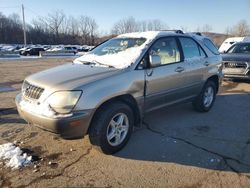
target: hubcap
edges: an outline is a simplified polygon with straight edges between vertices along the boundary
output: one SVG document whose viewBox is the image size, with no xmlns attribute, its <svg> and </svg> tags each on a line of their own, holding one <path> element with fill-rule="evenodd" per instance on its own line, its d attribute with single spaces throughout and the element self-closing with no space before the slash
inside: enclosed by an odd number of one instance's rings
<svg viewBox="0 0 250 188">
<path fill-rule="evenodd" d="M 207 87 L 204 94 L 203 99 L 203 103 L 205 107 L 209 107 L 212 103 L 214 98 L 214 89 L 210 86 L 211 87 Z"/>
<path fill-rule="evenodd" d="M 123 142 L 126 137 L 126 136 L 128 132 L 129 127 L 129 123 L 127 115 L 123 113 L 118 113 L 112 118 L 107 128 L 107 132 L 106 134 L 108 143 L 113 146 L 117 146 Z"/>
</svg>

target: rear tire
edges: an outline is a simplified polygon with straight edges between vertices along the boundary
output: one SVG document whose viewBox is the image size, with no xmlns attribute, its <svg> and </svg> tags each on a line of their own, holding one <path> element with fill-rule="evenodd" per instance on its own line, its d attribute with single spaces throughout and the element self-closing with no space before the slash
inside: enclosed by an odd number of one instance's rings
<svg viewBox="0 0 250 188">
<path fill-rule="evenodd" d="M 212 81 L 207 81 L 203 88 L 201 92 L 196 98 L 193 102 L 193 106 L 196 111 L 201 112 L 208 112 L 210 110 L 214 103 L 216 96 L 216 86 L 214 82 Z"/>
<path fill-rule="evenodd" d="M 120 150 L 125 146 L 131 135 L 134 124 L 134 117 L 133 112 L 129 106 L 121 102 L 114 102 L 105 105 L 98 110 L 95 115 L 90 127 L 89 132 L 89 136 L 91 144 L 95 146 L 97 149 L 106 154 L 112 154 Z"/>
</svg>

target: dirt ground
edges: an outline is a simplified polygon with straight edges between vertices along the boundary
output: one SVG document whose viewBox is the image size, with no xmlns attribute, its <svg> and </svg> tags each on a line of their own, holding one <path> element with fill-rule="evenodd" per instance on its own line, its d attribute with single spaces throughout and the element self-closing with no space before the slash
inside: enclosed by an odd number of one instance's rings
<svg viewBox="0 0 250 188">
<path fill-rule="evenodd" d="M 6 61 L 0 60 L 0 88 L 8 88 L 14 91 L 0 92 L 0 144 L 18 141 L 21 148 L 31 151 L 41 159 L 34 165 L 16 170 L 12 170 L 0 165 L 0 187 L 130 187 L 181 187 L 185 188 L 206 187 L 250 187 L 250 83 L 244 82 L 235 82 L 227 81 L 223 83 L 214 106 L 209 113 L 198 113 L 192 110 L 191 104 L 185 104 L 159 110 L 146 115 L 145 124 L 141 127 L 135 130 L 126 147 L 115 155 L 104 155 L 94 149 L 90 144 L 87 135 L 84 139 L 70 140 L 64 140 L 52 134 L 30 125 L 19 118 L 15 107 L 14 98 L 21 88 L 21 84 L 24 78 L 32 73 L 71 61 L 71 59 L 32 59 L 19 61 Z"/>
</svg>

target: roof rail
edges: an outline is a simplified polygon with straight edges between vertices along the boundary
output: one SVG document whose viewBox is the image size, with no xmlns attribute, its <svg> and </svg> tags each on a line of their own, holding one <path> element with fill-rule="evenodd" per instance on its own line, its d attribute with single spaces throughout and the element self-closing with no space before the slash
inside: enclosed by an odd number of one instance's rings
<svg viewBox="0 0 250 188">
<path fill-rule="evenodd" d="M 202 33 L 200 32 L 192 32 L 192 33 L 197 35 L 202 36 Z"/>
<path fill-rule="evenodd" d="M 181 30 L 160 30 L 163 31 L 171 31 L 179 34 L 183 34 L 185 33 Z"/>
</svg>

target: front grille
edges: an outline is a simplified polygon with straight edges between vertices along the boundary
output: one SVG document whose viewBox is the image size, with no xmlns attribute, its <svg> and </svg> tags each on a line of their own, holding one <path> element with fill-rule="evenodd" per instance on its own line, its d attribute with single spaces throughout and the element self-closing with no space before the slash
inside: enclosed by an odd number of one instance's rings
<svg viewBox="0 0 250 188">
<path fill-rule="evenodd" d="M 39 99 L 42 94 L 44 90 L 43 88 L 36 86 L 31 84 L 26 81 L 24 81 L 23 86 L 23 95 L 28 98 L 33 99 Z"/>
<path fill-rule="evenodd" d="M 245 62 L 224 62 L 224 67 L 227 68 L 239 68 L 246 69 L 247 67 L 247 63 Z"/>
</svg>

